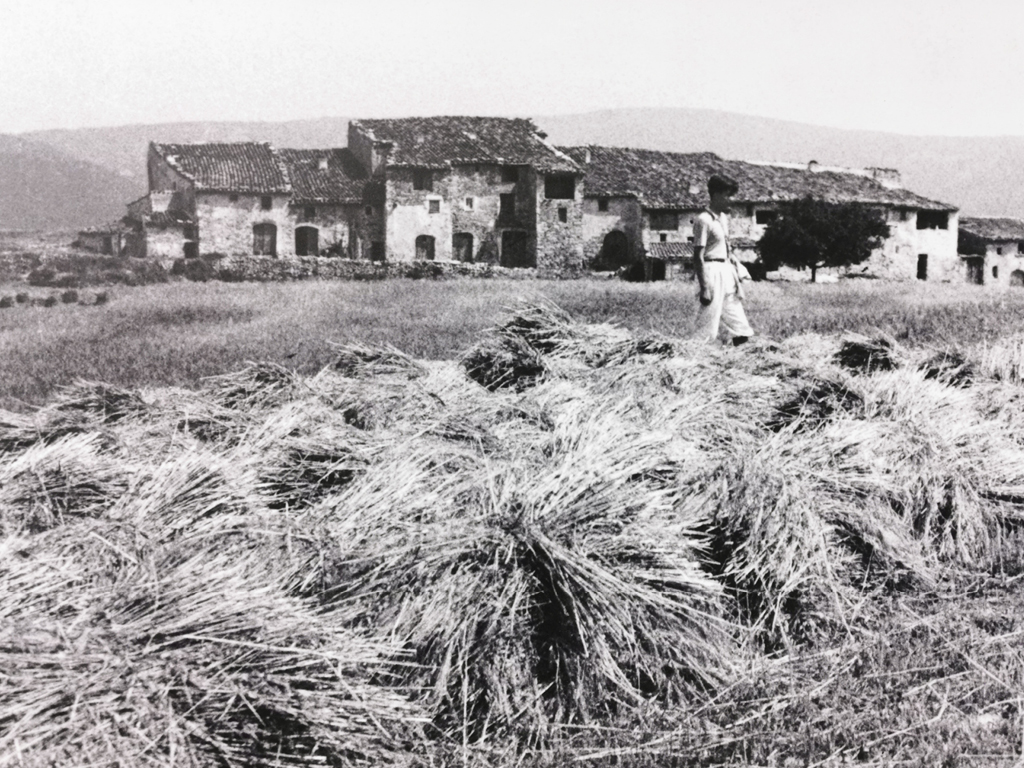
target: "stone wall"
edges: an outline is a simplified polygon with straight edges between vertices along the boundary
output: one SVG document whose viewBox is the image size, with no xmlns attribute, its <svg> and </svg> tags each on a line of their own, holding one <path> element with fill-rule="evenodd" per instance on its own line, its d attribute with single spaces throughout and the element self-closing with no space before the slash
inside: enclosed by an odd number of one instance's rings
<svg viewBox="0 0 1024 768">
<path fill-rule="evenodd" d="M 647 208 L 643 209 L 640 223 L 642 242 L 643 247 L 646 252 L 650 244 L 656 242 L 681 243 L 692 242 L 694 223 L 701 211 L 697 209 L 693 210 L 681 210 L 675 211 L 678 217 L 678 229 L 652 229 L 652 214 L 658 213 Z M 730 236 L 736 238 L 737 234 L 733 228 L 733 223 L 730 218 Z"/>
<path fill-rule="evenodd" d="M 643 258 L 644 254 L 641 219 L 641 206 L 635 198 L 613 197 L 607 199 L 607 211 L 599 211 L 598 198 L 585 198 L 583 202 L 582 225 L 582 236 L 583 252 L 585 263 L 590 267 L 601 251 L 605 239 L 609 233 L 616 230 L 624 233 L 628 239 L 630 261 L 637 262 Z"/>
<path fill-rule="evenodd" d="M 577 176 L 574 185 L 574 196 L 570 199 L 548 198 L 545 193 L 545 180 L 541 174 L 536 174 L 536 249 L 538 275 L 545 277 L 572 277 L 580 274 L 586 268 L 583 245 L 583 184 Z M 561 221 L 560 210 L 564 210 L 566 221 Z"/>
<path fill-rule="evenodd" d="M 157 153 L 151 150 L 148 157 L 147 164 L 150 193 L 159 193 L 152 198 L 152 210 L 179 210 L 192 214 L 195 209 L 195 194 L 194 185 L 192 181 L 170 166 L 164 158 Z M 168 200 L 167 194 L 172 195 Z"/>
<path fill-rule="evenodd" d="M 1017 241 L 1003 241 L 1003 242 L 987 244 L 984 259 L 984 284 L 1002 287 L 1022 287 L 1021 280 L 1024 276 L 1020 274 L 1014 275 L 1015 272 L 1019 273 L 1024 271 L 1024 255 L 1021 251 Z"/>
<path fill-rule="evenodd" d="M 301 226 L 314 226 L 318 232 L 318 247 L 321 254 L 325 249 L 350 258 L 370 260 L 372 251 L 372 243 L 376 241 L 383 242 L 384 234 L 381 205 L 365 204 L 332 204 L 290 205 L 288 211 L 292 233 L 289 254 L 295 255 L 295 229 Z M 306 208 L 312 208 L 314 215 L 310 218 L 306 216 Z M 280 238 L 277 246 L 279 255 L 288 255 L 282 252 Z"/>
<path fill-rule="evenodd" d="M 217 259 L 207 259 L 219 279 L 227 281 L 276 281 L 312 279 L 375 280 L 400 277 L 415 279 L 478 278 L 500 278 L 529 279 L 537 276 L 536 269 L 508 269 L 490 264 L 476 264 L 448 261 L 371 262 L 352 259 L 317 257 L 295 257 L 282 259 L 248 256 L 227 256 Z"/>
</svg>

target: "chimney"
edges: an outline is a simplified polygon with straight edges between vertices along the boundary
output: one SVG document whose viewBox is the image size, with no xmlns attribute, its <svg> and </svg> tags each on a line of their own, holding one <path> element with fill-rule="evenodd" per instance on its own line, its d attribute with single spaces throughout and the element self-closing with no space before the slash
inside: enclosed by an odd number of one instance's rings
<svg viewBox="0 0 1024 768">
<path fill-rule="evenodd" d="M 320 158 L 318 166 L 320 171 L 324 171 L 328 170 L 328 159 L 329 158 L 325 157 Z"/>
<path fill-rule="evenodd" d="M 870 173 L 872 178 L 877 181 L 884 187 L 888 189 L 902 189 L 902 184 L 901 175 L 898 169 L 871 167 L 867 169 Z"/>
<path fill-rule="evenodd" d="M 589 147 L 585 147 L 584 160 L 586 164 L 590 164 L 591 160 L 591 152 Z"/>
</svg>

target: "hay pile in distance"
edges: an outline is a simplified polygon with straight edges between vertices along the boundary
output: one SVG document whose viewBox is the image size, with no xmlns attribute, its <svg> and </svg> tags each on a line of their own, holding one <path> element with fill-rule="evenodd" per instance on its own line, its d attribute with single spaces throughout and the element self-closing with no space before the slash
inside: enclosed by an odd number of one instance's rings
<svg viewBox="0 0 1024 768">
<path fill-rule="evenodd" d="M 1007 374 L 957 353 L 919 359 L 887 338 L 802 339 L 724 349 L 629 333 L 613 325 L 585 326 L 551 304 L 519 306 L 456 362 L 416 362 L 392 347 L 339 346 L 335 363 L 311 377 L 265 363 L 214 379 L 198 393 L 169 389 L 137 392 L 80 382 L 33 415 L 0 414 L 0 752 L 28 766 L 129 759 L 145 766 L 425 764 L 457 747 L 519 751 L 549 744 L 558 734 L 656 713 L 695 711 L 744 674 L 759 654 L 840 637 L 872 623 L 872 595 L 934 588 L 948 568 L 991 570 L 1005 557 L 1006 532 L 1024 519 L 1024 449 L 1014 427 L 1024 422 L 1022 399 L 1008 395 Z"/>
</svg>

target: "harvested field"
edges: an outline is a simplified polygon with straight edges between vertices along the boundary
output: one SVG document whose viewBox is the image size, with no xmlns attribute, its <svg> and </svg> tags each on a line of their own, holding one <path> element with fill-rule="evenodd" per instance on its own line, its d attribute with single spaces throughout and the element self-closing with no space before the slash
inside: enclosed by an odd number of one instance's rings
<svg viewBox="0 0 1024 768">
<path fill-rule="evenodd" d="M 579 321 L 551 303 L 522 305 L 484 333 L 460 361 L 418 361 L 387 345 L 342 344 L 330 364 L 309 375 L 267 362 L 208 380 L 200 389 L 134 389 L 79 381 L 30 414 L 0 412 L 0 766 L 557 765 L 1011 765 L 1020 758 L 1024 716 L 1024 605 L 1015 587 L 1024 571 L 1024 406 L 1015 356 L 905 347 L 889 335 L 798 336 L 776 343 L 757 339 L 735 350 Z"/>
</svg>

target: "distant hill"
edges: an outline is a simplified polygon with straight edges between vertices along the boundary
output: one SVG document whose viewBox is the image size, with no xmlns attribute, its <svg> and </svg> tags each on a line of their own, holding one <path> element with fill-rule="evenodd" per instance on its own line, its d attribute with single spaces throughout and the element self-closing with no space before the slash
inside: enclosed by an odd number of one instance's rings
<svg viewBox="0 0 1024 768">
<path fill-rule="evenodd" d="M 55 231 L 105 223 L 121 217 L 124 213 L 124 203 L 139 195 L 138 185 L 105 167 L 73 157 L 52 146 L 15 136 L 0 134 L 0 229 L 37 230 Z"/>
<path fill-rule="evenodd" d="M 878 132 L 844 130 L 710 110 L 682 109 L 619 109 L 569 115 L 533 116 L 537 124 L 557 144 L 603 144 L 678 151 L 713 151 L 727 158 L 805 162 L 814 159 L 826 165 L 895 167 L 901 171 L 905 186 L 917 193 L 961 207 L 963 214 L 1024 217 L 1024 137 L 921 137 Z M 338 147 L 346 144 L 348 118 L 335 117 L 276 123 L 183 123 L 31 132 L 16 137 L 0 135 L 0 228 L 30 228 L 26 222 L 53 222 L 42 226 L 80 226 L 121 216 L 124 203 L 146 192 L 145 158 L 148 142 L 237 141 L 268 141 L 279 147 Z M 22 146 L 21 155 L 10 147 Z"/>
</svg>

